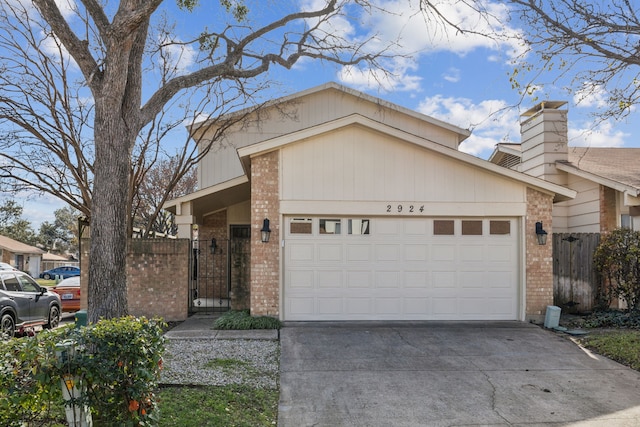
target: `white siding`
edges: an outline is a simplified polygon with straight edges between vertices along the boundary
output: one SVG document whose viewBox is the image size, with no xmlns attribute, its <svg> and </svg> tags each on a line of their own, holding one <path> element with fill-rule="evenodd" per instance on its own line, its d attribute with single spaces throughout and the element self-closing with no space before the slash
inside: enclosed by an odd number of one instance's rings
<svg viewBox="0 0 640 427">
<path fill-rule="evenodd" d="M 566 232 L 600 232 L 600 214 L 599 185 L 591 181 L 569 174 L 568 187 L 578 192 L 575 199 L 559 203 L 554 206 L 554 221 L 553 232 L 559 233 Z M 556 215 L 561 215 L 560 219 L 556 221 Z"/>
<path fill-rule="evenodd" d="M 523 185 L 449 158 L 359 126 L 351 126 L 282 148 L 281 196 L 283 201 L 355 201 L 458 203 L 525 203 L 525 193 Z"/>
<path fill-rule="evenodd" d="M 228 180 L 243 175 L 243 171 L 237 155 L 237 149 L 263 141 L 328 122 L 356 113 L 388 125 L 441 144 L 456 150 L 460 136 L 455 132 L 401 112 L 393 104 L 387 103 L 378 104 L 335 89 L 330 89 L 303 96 L 283 105 L 279 105 L 277 109 L 273 107 L 262 111 L 259 118 L 254 115 L 244 123 L 235 127 L 201 162 L 199 170 L 199 188 L 205 188 Z"/>
</svg>

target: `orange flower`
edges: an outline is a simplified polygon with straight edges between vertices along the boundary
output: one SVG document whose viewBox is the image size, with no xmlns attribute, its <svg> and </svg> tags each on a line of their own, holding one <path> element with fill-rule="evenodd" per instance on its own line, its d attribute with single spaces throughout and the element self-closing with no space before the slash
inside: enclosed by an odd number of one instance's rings
<svg viewBox="0 0 640 427">
<path fill-rule="evenodd" d="M 129 411 L 134 412 L 138 410 L 139 408 L 139 402 L 135 400 L 131 400 L 129 403 Z"/>
</svg>

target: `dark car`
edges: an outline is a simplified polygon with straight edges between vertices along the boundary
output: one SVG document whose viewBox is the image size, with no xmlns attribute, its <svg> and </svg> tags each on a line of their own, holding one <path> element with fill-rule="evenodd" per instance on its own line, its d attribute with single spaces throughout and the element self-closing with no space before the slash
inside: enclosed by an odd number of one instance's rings
<svg viewBox="0 0 640 427">
<path fill-rule="evenodd" d="M 19 271 L 0 271 L 0 335 L 3 339 L 13 337 L 16 333 L 24 333 L 25 329 L 37 326 L 42 326 L 46 328 L 54 328 L 59 324 L 61 311 L 61 300 L 58 295 L 41 286 L 27 274 Z"/>
<path fill-rule="evenodd" d="M 62 310 L 65 312 L 71 312 L 80 310 L 80 276 L 74 276 L 61 281 L 53 288 L 51 290 L 60 296 L 62 304 Z"/>
<path fill-rule="evenodd" d="M 80 271 L 79 267 L 69 266 L 56 267 L 56 268 L 45 271 L 39 275 L 39 277 L 47 280 L 56 278 L 56 276 L 60 276 L 62 279 L 66 279 L 66 278 L 80 275 Z"/>
</svg>

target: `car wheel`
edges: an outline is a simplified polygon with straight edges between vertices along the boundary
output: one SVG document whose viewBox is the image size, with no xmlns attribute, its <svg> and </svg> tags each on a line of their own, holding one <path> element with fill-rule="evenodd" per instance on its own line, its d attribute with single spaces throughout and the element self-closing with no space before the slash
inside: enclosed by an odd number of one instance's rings
<svg viewBox="0 0 640 427">
<path fill-rule="evenodd" d="M 57 306 L 53 305 L 55 306 L 51 306 L 49 313 L 48 322 L 45 326 L 45 328 L 50 329 L 52 329 L 58 326 L 60 322 L 60 310 Z"/>
<path fill-rule="evenodd" d="M 0 322 L 0 339 L 8 339 L 14 337 L 15 333 L 15 322 L 13 318 L 10 314 L 6 313 L 1 317 Z"/>
<path fill-rule="evenodd" d="M 48 274 L 44 274 L 43 278 L 46 280 L 50 280 L 51 278 L 52 277 Z"/>
</svg>

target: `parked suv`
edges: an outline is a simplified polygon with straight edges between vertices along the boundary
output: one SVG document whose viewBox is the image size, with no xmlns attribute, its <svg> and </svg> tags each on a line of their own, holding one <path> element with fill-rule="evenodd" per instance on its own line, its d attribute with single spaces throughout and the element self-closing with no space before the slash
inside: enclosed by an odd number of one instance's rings
<svg viewBox="0 0 640 427">
<path fill-rule="evenodd" d="M 13 337 L 16 332 L 23 333 L 25 329 L 35 326 L 42 326 L 46 328 L 54 328 L 60 323 L 61 301 L 58 295 L 41 286 L 27 274 L 19 271 L 0 271 L 0 335 L 2 339 Z"/>
</svg>

